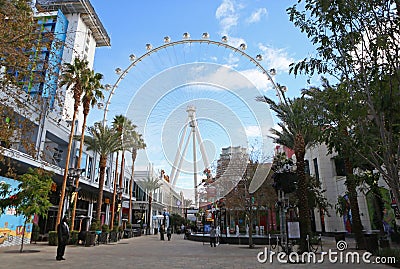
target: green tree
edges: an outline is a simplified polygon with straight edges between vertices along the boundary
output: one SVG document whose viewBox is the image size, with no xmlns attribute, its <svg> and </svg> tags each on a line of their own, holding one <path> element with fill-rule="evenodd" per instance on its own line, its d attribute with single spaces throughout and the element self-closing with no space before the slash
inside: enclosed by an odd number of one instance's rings
<svg viewBox="0 0 400 269">
<path fill-rule="evenodd" d="M 46 171 L 38 168 L 34 169 L 29 168 L 27 173 L 24 174 L 19 177 L 20 184 L 18 186 L 18 191 L 11 198 L 15 207 L 17 214 L 21 214 L 25 216 L 24 227 L 24 231 L 28 222 L 30 222 L 33 215 L 43 216 L 47 216 L 48 209 L 52 206 L 49 200 L 49 195 L 53 181 L 52 178 L 52 173 Z M 24 238 L 25 234 L 23 232 L 21 245 L 20 252 L 23 252 Z"/>
<path fill-rule="evenodd" d="M 97 202 L 96 217 L 96 221 L 100 222 L 101 218 L 101 210 L 103 197 L 103 193 L 105 178 L 105 171 L 106 169 L 108 156 L 122 149 L 122 146 L 119 133 L 113 128 L 109 128 L 108 126 L 103 126 L 99 121 L 92 126 L 88 128 L 88 132 L 89 136 L 85 136 L 84 142 L 87 146 L 87 149 L 99 154 L 100 158 L 99 165 L 100 174 L 99 175 L 99 186 Z M 76 137 L 79 139 L 81 137 Z"/>
<path fill-rule="evenodd" d="M 130 201 L 132 200 L 132 190 L 134 178 L 135 167 L 135 163 L 137 156 L 138 150 L 143 149 L 147 146 L 146 145 L 143 139 L 141 134 L 137 133 L 133 128 L 128 134 L 127 137 L 128 143 L 127 143 L 130 148 L 132 163 L 130 179 L 130 185 L 129 189 Z M 131 222 L 131 217 L 132 207 L 131 202 L 129 205 L 129 214 L 128 218 Z"/>
<path fill-rule="evenodd" d="M 0 147 L 0 173 L 5 176 L 12 178 L 16 178 L 15 165 L 12 159 L 6 158 L 4 152 L 7 148 L 16 147 L 35 158 L 37 151 L 35 144 L 34 136 L 35 124 L 30 120 L 34 113 L 42 114 L 40 106 L 47 101 L 39 96 L 27 95 L 26 92 L 33 80 L 39 83 L 43 81 L 44 77 L 34 72 L 35 66 L 32 55 L 38 50 L 34 47 L 49 48 L 54 38 L 45 38 L 39 39 L 38 37 L 45 37 L 47 34 L 40 34 L 37 28 L 36 22 L 33 16 L 33 12 L 29 1 L 17 0 L 8 0 L 6 1 L 0 1 Z M 25 103 L 30 103 L 34 105 L 28 109 Z"/>
<path fill-rule="evenodd" d="M 316 55 L 305 59 L 291 66 L 291 70 L 295 75 L 303 73 L 311 75 L 315 73 L 324 74 L 336 79 L 340 87 L 347 92 L 347 100 L 351 105 L 350 117 L 352 125 L 348 125 L 347 136 L 352 136 L 356 142 L 349 149 L 378 171 L 383 177 L 395 196 L 397 204 L 400 208 L 399 155 L 398 150 L 400 146 L 400 129 L 398 123 L 400 119 L 400 100 L 399 96 L 400 74 L 400 44 L 399 40 L 400 32 L 399 22 L 400 4 L 399 0 L 386 0 L 374 1 L 360 0 L 340 1 L 310 0 L 301 0 L 287 10 L 291 21 L 303 32 L 307 35 L 316 47 Z"/>
<path fill-rule="evenodd" d="M 318 125 L 326 127 L 319 129 L 319 142 L 326 144 L 330 153 L 336 152 L 338 154 L 337 159 L 344 161 L 346 173 L 346 178 L 345 183 L 349 199 L 352 216 L 352 232 L 354 232 L 358 248 L 362 248 L 364 244 L 363 226 L 361 221 L 357 195 L 357 187 L 358 181 L 352 170 L 360 164 L 360 158 L 352 149 L 356 147 L 358 143 L 356 137 L 351 134 L 354 126 L 358 124 L 354 120 L 353 114 L 358 114 L 363 110 L 362 106 L 356 104 L 352 101 L 346 88 L 341 85 L 334 87 L 330 86 L 327 80 L 323 80 L 324 84 L 323 90 L 316 88 L 302 91 L 304 95 L 310 98 L 310 105 L 309 113 L 314 114 L 313 118 L 317 119 Z"/>
<path fill-rule="evenodd" d="M 90 108 L 97 104 L 98 101 L 104 99 L 103 90 L 102 92 L 103 87 L 100 81 L 103 79 L 103 75 L 99 73 L 94 73 L 94 70 L 87 69 L 84 76 L 85 83 L 82 85 L 83 93 L 82 101 L 83 107 L 83 122 L 81 132 L 81 137 L 79 151 L 78 159 L 76 164 L 78 169 L 80 169 L 81 161 L 83 153 L 84 135 L 85 129 L 86 127 L 87 117 L 90 111 Z M 75 229 L 74 228 L 76 205 L 78 197 L 76 194 L 74 197 L 71 221 L 71 230 Z M 80 187 L 79 186 L 79 176 L 76 180 L 76 188 Z"/>
<path fill-rule="evenodd" d="M 291 99 L 286 98 L 283 94 L 283 102 L 277 104 L 273 100 L 266 97 L 259 97 L 258 100 L 267 103 L 281 121 L 278 125 L 280 126 L 282 130 L 271 129 L 273 136 L 271 136 L 275 143 L 282 145 L 294 150 L 296 157 L 296 173 L 298 178 L 297 187 L 297 192 L 299 215 L 301 239 L 300 240 L 300 247 L 302 251 L 307 251 L 307 235 L 311 235 L 311 219 L 308 197 L 308 178 L 305 173 L 305 162 L 304 158 L 307 145 L 310 146 L 315 142 L 315 136 L 316 130 L 313 119 L 311 114 L 306 112 L 309 105 L 304 97 Z"/>
<path fill-rule="evenodd" d="M 65 195 L 70 160 L 72 147 L 75 128 L 75 123 L 81 101 L 83 90 L 87 80 L 88 62 L 79 58 L 75 58 L 73 64 L 65 63 L 63 68 L 62 73 L 59 84 L 60 87 L 66 86 L 67 90 L 72 90 L 73 94 L 74 102 L 73 114 L 72 118 L 71 127 L 65 165 L 63 181 L 62 185 L 58 212 L 56 222 L 56 226 L 60 223 Z"/>
<path fill-rule="evenodd" d="M 122 188 L 123 184 L 124 171 L 125 163 L 125 151 L 131 148 L 129 144 L 131 141 L 129 137 L 130 133 L 133 132 L 136 127 L 127 117 L 121 114 L 114 117 L 112 124 L 114 129 L 118 132 L 122 145 L 121 151 L 122 151 L 121 157 L 121 161 L 119 179 L 119 188 Z M 114 222 L 115 206 L 116 194 L 117 185 L 116 185 L 118 174 L 118 162 L 119 152 L 118 150 L 116 160 L 116 171 L 114 181 L 114 189 L 112 202 L 111 225 L 112 230 Z M 121 193 L 119 198 L 120 200 L 122 197 L 122 193 Z"/>
</svg>

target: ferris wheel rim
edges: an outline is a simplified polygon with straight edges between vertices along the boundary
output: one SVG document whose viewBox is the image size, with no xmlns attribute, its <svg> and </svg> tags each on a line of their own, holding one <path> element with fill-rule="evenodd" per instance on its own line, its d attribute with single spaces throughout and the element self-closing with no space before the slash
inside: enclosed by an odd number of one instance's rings
<svg viewBox="0 0 400 269">
<path fill-rule="evenodd" d="M 250 55 L 242 50 L 226 43 L 219 41 L 204 39 L 184 39 L 182 40 L 169 42 L 151 49 L 139 57 L 132 61 L 128 67 L 122 71 L 115 83 L 111 86 L 111 90 L 104 107 L 103 116 L 103 126 L 105 126 L 107 119 L 107 114 L 110 103 L 111 105 L 111 100 L 119 84 L 134 66 L 145 58 L 159 51 L 168 47 L 172 47 L 176 45 L 196 43 L 203 44 L 203 43 L 215 45 L 224 47 L 229 49 L 235 52 L 240 53 L 240 55 L 245 57 L 249 59 L 251 63 L 252 63 L 262 71 L 262 74 L 266 75 L 268 79 L 272 84 L 272 88 L 277 91 L 277 95 L 281 100 L 281 94 L 278 86 L 273 79 L 271 74 L 254 58 Z"/>
</svg>

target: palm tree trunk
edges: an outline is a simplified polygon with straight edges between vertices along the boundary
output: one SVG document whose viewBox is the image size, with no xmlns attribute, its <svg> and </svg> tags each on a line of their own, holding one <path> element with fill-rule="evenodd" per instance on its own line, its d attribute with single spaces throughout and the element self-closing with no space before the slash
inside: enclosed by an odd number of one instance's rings
<svg viewBox="0 0 400 269">
<path fill-rule="evenodd" d="M 151 208 L 152 200 L 152 196 L 153 195 L 149 194 L 149 199 L 148 212 L 147 216 L 148 214 L 147 223 L 147 228 L 148 232 L 146 233 L 150 234 L 150 229 L 151 213 Z"/>
<path fill-rule="evenodd" d="M 105 174 L 107 157 L 103 156 L 101 156 L 100 159 L 100 166 L 99 185 L 99 190 L 97 202 L 96 219 L 97 222 L 101 224 L 101 211 L 103 195 L 104 184 L 105 178 Z"/>
<path fill-rule="evenodd" d="M 363 249 L 365 246 L 364 242 L 363 227 L 361 222 L 358 201 L 357 196 L 356 183 L 354 180 L 353 167 L 350 161 L 347 159 L 345 160 L 346 176 L 346 180 L 345 184 L 347 188 L 349 195 L 350 207 L 352 214 L 352 231 L 355 235 L 356 242 L 359 249 Z"/>
<path fill-rule="evenodd" d="M 75 110 L 74 108 L 74 111 L 71 125 L 71 129 L 70 133 L 68 146 L 66 160 L 64 172 L 64 176 L 61 191 L 59 204 L 56 222 L 55 224 L 56 226 L 60 223 L 62 214 L 63 212 L 64 201 L 65 197 L 66 185 L 68 179 L 68 175 L 70 159 L 72 147 L 73 138 L 75 129 L 75 123 L 77 115 L 77 109 Z"/>
<path fill-rule="evenodd" d="M 132 156 L 133 164 L 132 162 L 131 175 L 130 186 L 129 191 L 129 195 L 130 199 L 129 208 L 128 217 L 129 223 L 132 223 L 131 215 L 132 213 L 132 192 L 134 180 L 134 163 L 135 161 Z"/>
<path fill-rule="evenodd" d="M 297 134 L 295 138 L 295 144 L 294 148 L 297 161 L 296 162 L 297 169 L 296 173 L 298 177 L 298 188 L 297 192 L 298 202 L 299 215 L 300 227 L 300 249 L 302 252 L 307 251 L 307 235 L 311 237 L 311 226 L 310 211 L 308 197 L 308 184 L 306 175 L 304 169 L 305 144 L 302 135 Z"/>
<path fill-rule="evenodd" d="M 132 223 L 131 214 L 132 216 L 132 189 L 135 176 L 135 164 L 137 153 L 137 151 L 134 147 L 132 150 L 132 163 L 131 180 L 131 184 L 129 188 L 129 213 L 128 217 L 129 223 Z"/>
<path fill-rule="evenodd" d="M 80 166 L 82 158 L 83 153 L 84 135 L 88 113 L 84 113 L 82 129 L 81 130 L 81 135 L 80 142 L 79 153 L 77 163 L 77 167 L 78 169 L 82 168 Z M 73 202 L 73 206 L 71 220 L 71 231 L 75 230 L 74 229 L 75 215 L 77 202 L 78 200 L 78 195 L 75 195 L 74 201 Z M 75 188 L 76 187 L 77 190 L 79 186 L 80 175 L 76 178 Z"/>
<path fill-rule="evenodd" d="M 118 176 L 118 166 L 119 152 L 117 152 L 116 162 L 114 178 L 113 190 L 112 207 L 111 218 L 110 229 L 113 230 L 114 222 L 115 209 L 116 191 L 116 184 Z"/>
<path fill-rule="evenodd" d="M 120 191 L 119 195 L 119 199 L 122 203 L 122 189 L 123 183 L 124 171 L 125 159 L 124 154 L 124 150 L 122 150 L 121 159 L 120 173 L 119 178 L 119 185 Z M 118 223 L 121 224 L 122 224 L 122 220 L 121 222 L 122 216 L 122 206 L 118 215 Z"/>
</svg>

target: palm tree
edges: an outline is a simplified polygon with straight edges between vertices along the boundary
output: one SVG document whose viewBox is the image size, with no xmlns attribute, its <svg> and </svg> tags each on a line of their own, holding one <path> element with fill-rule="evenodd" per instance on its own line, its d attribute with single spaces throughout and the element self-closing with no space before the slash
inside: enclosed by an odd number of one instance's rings
<svg viewBox="0 0 400 269">
<path fill-rule="evenodd" d="M 84 142 L 87 146 L 87 149 L 92 151 L 100 155 L 99 167 L 100 171 L 99 180 L 99 188 L 97 202 L 96 221 L 100 221 L 101 215 L 101 209 L 103 196 L 103 192 L 105 177 L 105 172 L 107 163 L 107 159 L 109 155 L 114 153 L 122 149 L 122 146 L 120 138 L 120 134 L 113 128 L 109 128 L 108 126 L 103 126 L 100 122 L 96 122 L 93 126 L 88 128 L 88 132 L 90 136 L 84 136 Z"/>
<path fill-rule="evenodd" d="M 82 158 L 84 139 L 84 134 L 86 126 L 87 117 L 90 111 L 90 108 L 97 104 L 98 100 L 104 99 L 103 90 L 102 92 L 103 87 L 100 82 L 103 77 L 103 75 L 99 73 L 94 73 L 94 70 L 87 69 L 85 75 L 86 75 L 85 80 L 86 83 L 83 86 L 83 96 L 82 100 L 83 106 L 83 123 L 81 132 L 81 136 L 79 152 L 78 159 L 76 164 L 78 169 L 80 169 L 81 160 Z M 75 217 L 76 205 L 78 196 L 76 194 L 74 199 L 72 212 L 71 223 L 71 230 L 75 229 L 74 228 Z M 76 188 L 80 187 L 79 186 L 79 177 L 77 177 L 76 182 Z"/>
<path fill-rule="evenodd" d="M 60 87 L 66 86 L 67 90 L 72 89 L 73 93 L 74 103 L 74 107 L 72 119 L 66 160 L 64 172 L 64 176 L 62 186 L 57 217 L 56 222 L 56 226 L 60 223 L 65 195 L 66 185 L 68 177 L 69 164 L 70 160 L 72 145 L 73 135 L 74 137 L 75 123 L 80 103 L 83 89 L 86 79 L 86 73 L 88 69 L 88 62 L 79 58 L 75 58 L 73 64 L 67 63 L 64 64 L 64 68 L 61 76 Z"/>
<path fill-rule="evenodd" d="M 305 173 L 305 161 L 304 159 L 306 147 L 314 142 L 314 136 L 315 130 L 311 116 L 307 114 L 307 101 L 304 97 L 300 98 L 296 98 L 292 100 L 288 99 L 284 96 L 282 103 L 277 104 L 272 100 L 264 96 L 256 99 L 258 100 L 267 103 L 281 121 L 278 125 L 280 126 L 282 130 L 270 129 L 273 135 L 274 142 L 285 146 L 294 150 L 296 158 L 296 173 L 298 177 L 298 186 L 297 193 L 299 213 L 300 229 L 301 238 L 300 241 L 300 247 L 302 251 L 307 251 L 307 235 L 311 236 L 311 219 L 308 198 L 308 179 Z"/>
<path fill-rule="evenodd" d="M 147 192 L 148 198 L 148 208 L 147 229 L 150 229 L 151 208 L 152 200 L 152 196 L 154 191 L 160 188 L 163 184 L 160 180 L 159 178 L 153 177 L 147 177 L 147 178 L 140 181 L 138 183 L 141 188 Z"/>
<path fill-rule="evenodd" d="M 130 197 L 130 201 L 132 201 L 132 189 L 134 178 L 134 166 L 137 156 L 137 151 L 146 147 L 146 145 L 143 139 L 141 134 L 138 133 L 134 130 L 130 130 L 132 131 L 128 134 L 128 138 L 131 142 L 127 144 L 131 147 L 130 149 L 132 161 L 131 174 L 130 184 L 129 193 Z M 132 203 L 129 203 L 129 213 L 128 218 L 129 222 L 131 222 Z"/>
<path fill-rule="evenodd" d="M 123 174 L 125 163 L 124 151 L 130 148 L 129 141 L 126 137 L 136 126 L 124 115 L 118 115 L 114 117 L 114 118 L 112 123 L 113 127 L 118 133 L 122 142 L 122 147 L 121 162 L 119 178 L 119 187 L 122 188 L 123 180 Z M 114 222 L 115 209 L 116 189 L 117 189 L 116 184 L 118 174 L 117 172 L 118 168 L 118 164 L 119 152 L 117 152 L 116 163 L 116 171 L 114 181 L 114 189 L 112 202 L 111 225 L 111 229 L 113 228 Z"/>
</svg>

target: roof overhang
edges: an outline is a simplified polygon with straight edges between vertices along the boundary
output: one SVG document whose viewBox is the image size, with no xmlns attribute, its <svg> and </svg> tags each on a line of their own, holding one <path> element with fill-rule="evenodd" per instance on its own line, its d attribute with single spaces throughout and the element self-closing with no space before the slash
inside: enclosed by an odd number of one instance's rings
<svg viewBox="0 0 400 269">
<path fill-rule="evenodd" d="M 104 27 L 89 0 L 36 0 L 36 8 L 41 12 L 48 11 L 56 11 L 59 9 L 65 14 L 70 14 L 79 13 L 82 19 L 92 32 L 94 38 L 95 38 L 97 47 L 111 46 L 110 39 L 107 32 Z"/>
</svg>

